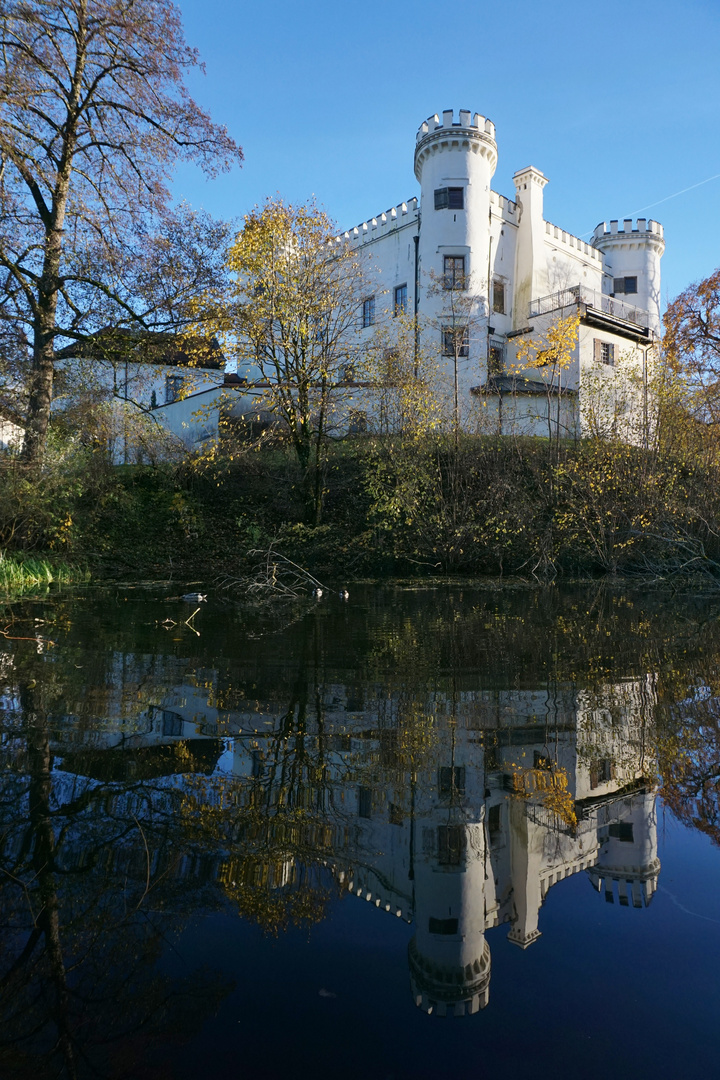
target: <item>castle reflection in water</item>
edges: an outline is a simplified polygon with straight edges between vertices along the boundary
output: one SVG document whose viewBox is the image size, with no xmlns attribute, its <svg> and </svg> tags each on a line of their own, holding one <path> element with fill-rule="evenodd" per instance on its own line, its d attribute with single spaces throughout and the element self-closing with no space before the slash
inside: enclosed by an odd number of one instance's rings
<svg viewBox="0 0 720 1080">
<path fill-rule="evenodd" d="M 487 1005 L 492 961 L 487 935 L 504 923 L 509 941 L 525 950 L 541 935 L 541 907 L 551 887 L 582 871 L 599 899 L 638 909 L 649 904 L 657 887 L 659 870 L 653 778 L 656 768 L 646 749 L 655 701 L 653 677 L 648 676 L 584 691 L 562 684 L 549 690 L 495 689 L 406 695 L 377 686 L 354 691 L 342 684 L 306 689 L 291 703 L 236 700 L 226 709 L 211 705 L 206 682 L 192 680 L 162 695 L 138 716 L 103 721 L 96 731 L 69 737 L 54 748 L 60 772 L 118 783 L 154 773 L 177 785 L 179 774 L 193 772 L 194 797 L 226 808 L 230 819 L 248 806 L 263 807 L 269 831 L 289 807 L 303 810 L 291 830 L 277 835 L 267 857 L 245 865 L 236 844 L 253 843 L 252 835 L 237 825 L 235 854 L 219 857 L 213 873 L 220 882 L 255 874 L 255 885 L 278 891 L 291 889 L 310 850 L 342 890 L 377 907 L 379 918 L 398 917 L 416 925 L 408 956 L 413 999 L 425 1012 L 443 1016 L 473 1014 Z"/>
</svg>

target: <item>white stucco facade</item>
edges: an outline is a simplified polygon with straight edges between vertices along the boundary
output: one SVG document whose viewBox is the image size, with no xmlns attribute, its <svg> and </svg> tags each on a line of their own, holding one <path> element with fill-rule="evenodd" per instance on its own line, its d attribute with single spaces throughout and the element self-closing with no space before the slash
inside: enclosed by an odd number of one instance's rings
<svg viewBox="0 0 720 1080">
<path fill-rule="evenodd" d="M 590 380 L 596 390 L 613 382 L 618 368 L 635 373 L 637 386 L 646 385 L 652 349 L 660 330 L 660 261 L 664 248 L 663 227 L 651 219 L 601 222 L 587 241 L 544 219 L 543 196 L 548 179 L 533 165 L 515 172 L 512 199 L 491 189 L 498 153 L 494 123 L 477 113 L 450 110 L 430 117 L 420 125 L 415 141 L 414 168 L 421 194 L 363 222 L 338 238 L 360 251 L 366 265 L 367 293 L 360 308 L 363 344 L 370 344 L 380 328 L 385 336 L 399 312 L 418 317 L 419 347 L 439 357 L 448 385 L 456 383 L 462 422 L 471 428 L 481 405 L 484 418 L 502 432 L 514 430 L 546 435 L 548 423 L 559 412 L 563 433 L 586 434 L 592 430 L 582 399 Z M 581 317 L 580 337 L 569 365 L 560 378 L 543 369 L 524 370 L 516 358 L 520 341 L 541 336 L 557 318 L 574 313 Z M 638 412 L 639 393 L 632 403 L 625 402 L 614 413 Z"/>
</svg>

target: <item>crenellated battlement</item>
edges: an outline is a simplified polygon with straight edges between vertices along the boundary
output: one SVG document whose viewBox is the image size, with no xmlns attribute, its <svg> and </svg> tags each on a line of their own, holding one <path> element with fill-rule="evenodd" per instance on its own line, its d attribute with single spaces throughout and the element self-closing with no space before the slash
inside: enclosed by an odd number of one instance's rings
<svg viewBox="0 0 720 1080">
<path fill-rule="evenodd" d="M 420 125 L 416 137 L 416 143 L 420 143 L 426 136 L 438 133 L 442 134 L 464 128 L 469 129 L 489 135 L 494 141 L 495 137 L 495 127 L 492 121 L 478 113 L 473 113 L 469 110 L 458 110 L 458 120 L 454 120 L 454 110 L 443 110 L 441 121 L 439 114 L 432 115 Z"/>
<path fill-rule="evenodd" d="M 603 221 L 598 224 L 594 230 L 592 242 L 595 245 L 617 242 L 628 242 L 636 243 L 649 242 L 664 245 L 664 230 L 662 225 L 652 219 L 647 219 L 639 217 L 635 224 L 632 218 L 624 219 L 621 224 L 618 220 L 611 220 L 609 224 Z"/>
<path fill-rule="evenodd" d="M 403 202 L 341 234 L 336 239 L 337 243 L 343 240 L 358 244 L 372 241 L 393 231 L 406 226 L 417 220 L 418 214 L 418 199 L 414 197 L 405 202 Z"/>
<path fill-rule="evenodd" d="M 545 231 L 547 236 L 560 245 L 573 249 L 579 254 L 596 261 L 602 264 L 602 255 L 601 251 L 579 238 L 545 220 Z"/>
<path fill-rule="evenodd" d="M 492 190 L 490 192 L 490 202 L 492 207 L 498 207 L 503 216 L 507 215 L 508 219 L 517 223 L 516 213 L 518 204 L 510 199 Z"/>
<path fill-rule="evenodd" d="M 421 183 L 424 164 L 436 155 L 445 152 L 463 152 L 471 156 L 478 155 L 490 165 L 490 177 L 494 172 L 497 162 L 497 145 L 495 139 L 495 126 L 490 120 L 478 113 L 473 113 L 469 110 L 458 110 L 456 121 L 454 110 L 444 110 L 441 117 L 435 114 L 421 124 L 416 137 L 414 168 L 416 177 Z"/>
</svg>

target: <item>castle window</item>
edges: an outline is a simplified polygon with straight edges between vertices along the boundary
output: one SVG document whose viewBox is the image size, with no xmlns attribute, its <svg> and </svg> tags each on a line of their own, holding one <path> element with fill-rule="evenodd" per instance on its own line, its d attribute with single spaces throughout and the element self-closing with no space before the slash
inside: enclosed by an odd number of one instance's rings
<svg viewBox="0 0 720 1080">
<path fill-rule="evenodd" d="M 456 289 L 463 290 L 467 288 L 465 270 L 465 256 L 444 256 L 443 265 L 443 284 L 445 289 Z"/>
<path fill-rule="evenodd" d="M 180 398 L 183 382 L 183 376 L 178 374 L 170 374 L 166 376 L 165 385 L 165 403 L 168 404 L 175 402 Z"/>
<path fill-rule="evenodd" d="M 440 798 L 448 798 L 454 795 L 463 795 L 465 792 L 465 767 L 461 766 L 448 766 L 438 768 L 438 791 Z"/>
<path fill-rule="evenodd" d="M 501 830 L 501 809 L 500 804 L 495 804 L 489 807 L 488 818 L 488 830 L 491 843 L 495 843 L 499 837 Z"/>
<path fill-rule="evenodd" d="M 400 826 L 403 824 L 403 813 L 402 809 L 399 805 L 391 803 L 389 807 L 389 824 Z"/>
<path fill-rule="evenodd" d="M 403 284 L 396 287 L 394 291 L 394 315 L 396 316 L 405 313 L 407 306 L 407 284 Z"/>
<path fill-rule="evenodd" d="M 162 732 L 163 736 L 180 736 L 183 732 L 183 721 L 181 716 L 174 712 L 167 710 L 162 710 Z"/>
<path fill-rule="evenodd" d="M 370 819 L 372 812 L 372 793 L 370 788 L 362 786 L 358 788 L 358 816 L 363 818 Z"/>
<path fill-rule="evenodd" d="M 438 826 L 438 861 L 441 866 L 460 866 L 465 850 L 465 832 L 462 826 L 451 825 L 453 826 Z"/>
<path fill-rule="evenodd" d="M 590 768 L 590 784 L 593 789 L 614 779 L 615 771 L 612 759 L 600 759 Z"/>
<path fill-rule="evenodd" d="M 493 282 L 493 311 L 497 313 L 504 314 L 505 312 L 505 284 L 502 282 L 497 280 Z"/>
<path fill-rule="evenodd" d="M 434 190 L 434 205 L 436 210 L 445 209 L 464 209 L 464 189 L 461 187 L 448 187 Z"/>
<path fill-rule="evenodd" d="M 613 343 L 603 341 L 599 339 L 594 339 L 594 362 L 604 364 L 608 366 L 614 366 L 615 354 L 615 347 Z"/>
<path fill-rule="evenodd" d="M 491 340 L 489 345 L 488 358 L 488 375 L 503 375 L 505 366 L 505 351 L 503 341 Z"/>
<path fill-rule="evenodd" d="M 450 918 L 446 919 L 441 919 L 430 917 L 428 929 L 431 934 L 446 935 L 456 935 L 458 931 L 458 920 Z"/>
<path fill-rule="evenodd" d="M 617 839 L 621 842 L 633 842 L 633 822 L 619 822 L 610 824 L 608 831 L 609 837 Z"/>
<path fill-rule="evenodd" d="M 449 357 L 466 358 L 469 356 L 469 333 L 467 325 L 460 325 L 456 326 L 444 326 L 442 329 L 442 344 L 443 356 Z"/>
<path fill-rule="evenodd" d="M 375 297 L 373 296 L 365 299 L 362 306 L 362 327 L 365 328 L 374 324 L 375 320 Z"/>
<path fill-rule="evenodd" d="M 614 294 L 637 294 L 637 276 L 624 276 L 626 277 L 616 278 L 613 281 L 613 290 Z"/>
<path fill-rule="evenodd" d="M 363 434 L 367 432 L 368 426 L 367 415 L 363 410 L 351 409 L 349 413 L 349 419 L 348 434 Z"/>
</svg>

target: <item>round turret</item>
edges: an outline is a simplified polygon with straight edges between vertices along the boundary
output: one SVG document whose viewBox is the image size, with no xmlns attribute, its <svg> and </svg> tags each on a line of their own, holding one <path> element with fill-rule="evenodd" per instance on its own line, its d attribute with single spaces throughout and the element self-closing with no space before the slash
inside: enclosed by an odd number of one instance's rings
<svg viewBox="0 0 720 1080">
<path fill-rule="evenodd" d="M 442 355 L 447 358 L 448 376 L 453 378 L 460 402 L 469 403 L 470 387 L 476 384 L 485 368 L 487 347 L 488 281 L 490 250 L 490 228 L 491 182 L 497 163 L 497 149 L 494 124 L 482 115 L 465 110 L 446 110 L 427 119 L 417 131 L 414 162 L 415 174 L 421 186 L 420 225 L 418 247 L 418 291 L 427 329 L 425 343 L 431 354 L 442 348 Z M 460 342 L 464 334 L 467 340 L 456 348 L 451 341 Z M 448 337 L 448 326 L 453 330 L 455 337 Z"/>
<path fill-rule="evenodd" d="M 663 226 L 651 219 L 638 218 L 635 225 L 632 219 L 625 219 L 621 224 L 616 220 L 599 223 L 594 232 L 592 244 L 603 253 L 605 279 L 604 290 L 628 304 L 648 312 L 651 316 L 650 325 L 655 334 L 660 334 L 660 260 L 665 248 Z"/>
<path fill-rule="evenodd" d="M 602 842 L 596 864 L 586 872 L 597 892 L 604 891 L 607 902 L 614 902 L 616 893 L 620 905 L 637 907 L 648 906 L 657 888 L 660 866 L 660 862 L 657 856 L 657 833 L 655 796 L 651 791 L 631 797 L 629 810 L 624 807 L 620 819 L 607 825 L 608 835 Z"/>
<path fill-rule="evenodd" d="M 420 245 L 421 287 L 428 288 L 430 276 L 443 281 L 448 273 L 444 256 L 464 258 L 464 292 L 487 296 L 489 237 L 490 185 L 497 162 L 497 150 L 494 125 L 482 115 L 461 109 L 455 121 L 453 110 L 446 110 L 441 118 L 436 114 L 421 124 L 417 134 L 414 164 L 416 176 L 421 185 L 421 216 Z"/>
<path fill-rule="evenodd" d="M 421 954 L 417 947 L 416 938 L 412 938 L 408 950 L 412 996 L 416 1005 L 428 1014 L 461 1016 L 474 1014 L 488 1004 L 491 963 L 489 946 L 483 938 L 481 954 L 464 966 L 442 965 Z"/>
</svg>

